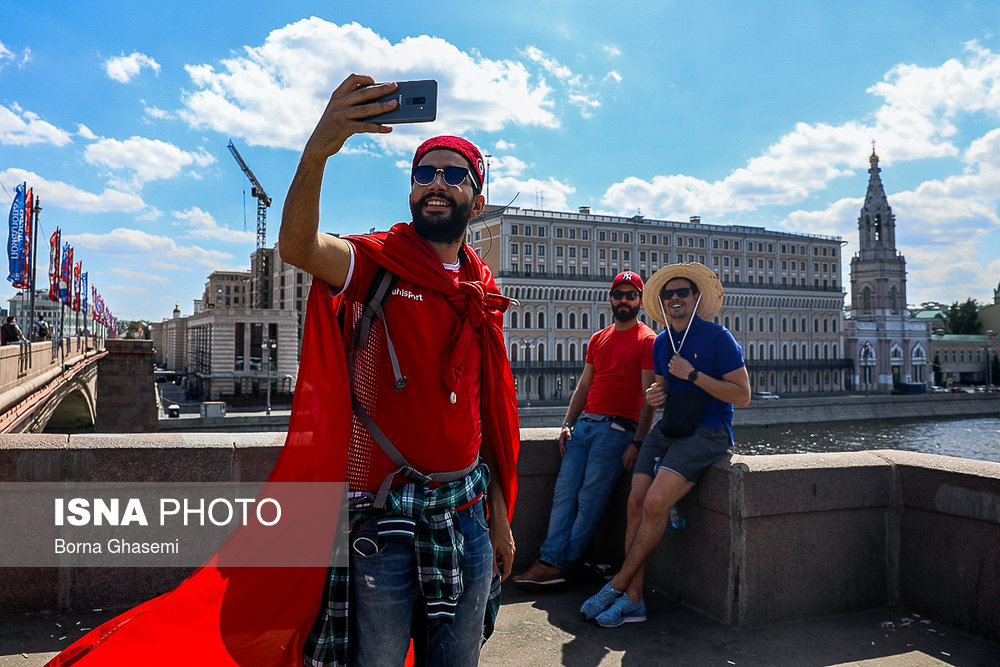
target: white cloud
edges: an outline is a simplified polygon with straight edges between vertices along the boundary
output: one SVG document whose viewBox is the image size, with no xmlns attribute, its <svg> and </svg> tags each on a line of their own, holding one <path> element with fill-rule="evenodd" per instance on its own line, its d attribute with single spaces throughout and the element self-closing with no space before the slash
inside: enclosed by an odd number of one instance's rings
<svg viewBox="0 0 1000 667">
<path fill-rule="evenodd" d="M 623 53 L 618 46 L 614 45 L 604 45 L 602 48 L 609 57 L 618 57 Z"/>
<path fill-rule="evenodd" d="M 170 112 L 153 106 L 146 105 L 145 101 L 141 100 L 144 106 L 144 112 L 147 119 L 152 120 L 164 120 L 173 119 L 174 115 Z"/>
<path fill-rule="evenodd" d="M 126 140 L 103 139 L 87 146 L 84 152 L 85 159 L 91 164 L 107 168 L 111 173 L 122 172 L 123 176 L 113 176 L 110 182 L 113 186 L 133 190 L 141 189 L 148 181 L 174 178 L 187 166 L 204 167 L 215 162 L 215 157 L 203 151 L 196 153 L 185 151 L 167 142 L 140 137 L 132 137 Z"/>
<path fill-rule="evenodd" d="M 17 168 L 11 168 L 0 173 L 0 181 L 5 184 L 27 182 L 35 188 L 38 193 L 44 192 L 43 207 L 53 206 L 68 210 L 92 213 L 124 212 L 129 213 L 148 213 L 149 209 L 141 197 L 131 193 L 106 188 L 102 193 L 91 193 L 60 181 L 49 180 L 35 173 Z"/>
<path fill-rule="evenodd" d="M 0 40 L 0 70 L 17 59 L 17 55 L 12 51 Z M 30 47 L 25 47 L 22 52 L 20 61 L 17 67 L 22 68 L 26 64 L 32 60 L 31 51 Z"/>
<path fill-rule="evenodd" d="M 23 109 L 14 102 L 10 107 L 0 104 L 0 145 L 8 145 L 25 146 L 40 143 L 62 146 L 72 141 L 69 133 L 41 119 L 37 114 Z"/>
<path fill-rule="evenodd" d="M 86 140 L 91 141 L 97 139 L 97 135 L 88 127 L 82 124 L 78 124 L 76 134 L 82 138 Z"/>
<path fill-rule="evenodd" d="M 633 176 L 609 187 L 600 201 L 610 209 L 625 213 L 639 207 L 653 215 L 683 218 L 692 213 L 718 216 L 737 211 L 751 211 L 769 205 L 794 205 L 825 189 L 832 180 L 851 174 L 864 163 L 862 152 L 872 138 L 877 138 L 879 152 L 891 158 L 885 164 L 909 160 L 959 156 L 959 149 L 952 143 L 957 131 L 954 123 L 962 114 L 984 113 L 1000 117 L 1000 56 L 972 42 L 966 45 L 967 61 L 950 60 L 935 69 L 900 64 L 888 72 L 883 80 L 867 90 L 884 101 L 867 122 L 852 120 L 840 125 L 799 123 L 777 142 L 720 181 L 710 182 L 682 175 L 660 175 L 644 178 Z"/>
<path fill-rule="evenodd" d="M 143 68 L 151 69 L 157 76 L 161 68 L 160 64 L 150 56 L 138 52 L 134 52 L 129 55 L 108 58 L 104 63 L 105 72 L 110 78 L 120 83 L 127 83 L 139 75 Z"/>
<path fill-rule="evenodd" d="M 350 71 L 365 71 L 382 81 L 435 77 L 440 82 L 437 132 L 467 134 L 478 131 L 495 132 L 512 125 L 558 128 L 551 88 L 533 77 L 524 64 L 515 61 L 487 59 L 475 52 L 464 52 L 444 40 L 423 35 L 393 43 L 357 23 L 338 25 L 314 17 L 272 31 L 260 47 L 246 47 L 243 54 L 222 61 L 218 66 L 207 64 L 186 66 L 195 90 L 184 94 L 181 115 L 192 127 L 213 130 L 228 136 L 245 137 L 249 144 L 300 150 L 333 93 Z M 425 128 L 399 125 L 392 134 L 355 139 L 350 146 L 355 148 L 366 142 L 376 143 L 393 152 L 410 152 L 425 133 Z"/>
<path fill-rule="evenodd" d="M 568 67 L 559 63 L 556 59 L 552 58 L 535 46 L 530 46 L 524 49 L 524 54 L 532 61 L 538 64 L 547 72 L 551 74 L 561 81 L 571 85 L 579 85 L 581 81 L 580 75 L 576 74 Z"/>
<path fill-rule="evenodd" d="M 569 197 L 576 192 L 576 188 L 552 178 L 542 180 L 534 177 L 522 180 L 514 177 L 501 175 L 494 179 L 491 174 L 490 189 L 490 204 L 505 205 L 509 203 L 513 206 L 523 208 L 533 208 L 557 211 L 566 211 L 573 210 L 569 203 Z"/>
<path fill-rule="evenodd" d="M 516 146 L 516 144 L 502 139 L 497 139 L 493 145 L 495 150 L 499 151 L 504 150 L 513 150 Z"/>
<path fill-rule="evenodd" d="M 172 238 L 151 234 L 141 230 L 120 227 L 103 234 L 88 233 L 65 235 L 64 239 L 74 246 L 118 258 L 137 259 L 147 266 L 157 261 L 178 262 L 196 266 L 213 271 L 225 266 L 234 259 L 232 254 L 195 246 L 181 246 Z"/>
<path fill-rule="evenodd" d="M 138 283 L 150 283 L 169 284 L 170 280 L 167 276 L 132 270 L 116 267 L 110 269 L 111 275 L 119 276 Z"/>
<path fill-rule="evenodd" d="M 257 234 L 253 231 L 239 231 L 221 227 L 211 214 L 197 207 L 193 207 L 181 212 L 174 212 L 174 218 L 187 223 L 188 229 L 186 237 L 231 242 L 255 243 Z"/>
<path fill-rule="evenodd" d="M 8 63 L 13 61 L 14 55 L 12 51 L 1 41 L 0 42 L 0 69 Z"/>
<path fill-rule="evenodd" d="M 605 76 L 604 81 L 612 81 L 615 83 L 620 83 L 623 79 L 622 75 L 618 72 L 613 70 L 608 72 Z"/>
</svg>

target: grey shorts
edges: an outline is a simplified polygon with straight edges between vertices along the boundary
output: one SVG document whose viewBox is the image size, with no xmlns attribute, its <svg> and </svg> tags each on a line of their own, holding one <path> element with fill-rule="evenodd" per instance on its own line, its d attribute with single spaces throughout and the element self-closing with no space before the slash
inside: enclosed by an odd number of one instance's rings
<svg viewBox="0 0 1000 667">
<path fill-rule="evenodd" d="M 673 471 L 692 484 L 696 484 L 703 471 L 727 451 L 730 445 L 730 437 L 728 431 L 722 427 L 718 429 L 705 425 L 698 425 L 693 435 L 682 438 L 670 438 L 664 435 L 657 424 L 652 429 L 643 442 L 634 470 L 634 474 L 643 474 L 655 477 L 658 469 L 662 468 Z"/>
</svg>

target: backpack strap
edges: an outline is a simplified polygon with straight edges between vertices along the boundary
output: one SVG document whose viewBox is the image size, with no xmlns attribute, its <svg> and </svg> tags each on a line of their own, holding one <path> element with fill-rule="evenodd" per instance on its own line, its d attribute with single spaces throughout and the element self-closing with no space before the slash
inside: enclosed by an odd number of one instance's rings
<svg viewBox="0 0 1000 667">
<path fill-rule="evenodd" d="M 384 306 L 391 294 L 398 277 L 383 266 L 379 266 L 374 276 L 365 300 L 366 304 L 363 313 L 354 330 L 352 350 L 347 361 L 353 367 L 353 349 L 366 348 L 370 339 L 372 321 L 377 318 L 382 322 L 388 351 L 395 378 L 394 390 L 400 391 L 405 387 L 408 379 L 401 373 L 397 355 L 394 350 L 384 312 Z"/>
<path fill-rule="evenodd" d="M 401 373 L 397 357 L 391 341 L 384 311 L 384 307 L 399 277 L 380 265 L 374 276 L 365 299 L 365 308 L 354 330 L 352 349 L 348 356 L 348 363 L 353 373 L 355 349 L 365 349 L 369 344 L 373 320 L 377 318 L 382 322 L 388 351 L 396 382 L 394 386 L 395 391 L 400 391 L 406 386 L 407 378 Z M 351 386 L 352 411 L 380 448 L 398 469 L 388 474 L 381 484 L 374 502 L 374 507 L 383 508 L 393 479 L 398 474 L 423 484 L 434 483 L 445 483 L 461 479 L 471 473 L 479 464 L 479 458 L 464 470 L 425 474 L 413 468 L 402 454 L 392 443 L 364 408 Z"/>
</svg>

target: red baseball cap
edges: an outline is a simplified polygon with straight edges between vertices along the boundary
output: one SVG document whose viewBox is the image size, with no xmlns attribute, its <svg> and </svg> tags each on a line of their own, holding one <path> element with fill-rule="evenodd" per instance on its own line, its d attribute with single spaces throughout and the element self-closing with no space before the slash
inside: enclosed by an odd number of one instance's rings
<svg viewBox="0 0 1000 667">
<path fill-rule="evenodd" d="M 640 275 L 632 271 L 625 271 L 618 274 L 614 279 L 612 283 L 612 288 L 616 285 L 622 282 L 627 282 L 635 286 L 638 291 L 643 291 L 644 287 L 644 283 Z"/>
<path fill-rule="evenodd" d="M 427 140 L 418 147 L 413 158 L 412 167 L 416 167 L 421 158 L 430 151 L 443 149 L 453 151 L 463 156 L 470 165 L 475 185 L 477 190 L 482 190 L 485 174 L 485 163 L 479 150 L 469 141 L 461 137 L 444 135 L 436 137 Z"/>
</svg>

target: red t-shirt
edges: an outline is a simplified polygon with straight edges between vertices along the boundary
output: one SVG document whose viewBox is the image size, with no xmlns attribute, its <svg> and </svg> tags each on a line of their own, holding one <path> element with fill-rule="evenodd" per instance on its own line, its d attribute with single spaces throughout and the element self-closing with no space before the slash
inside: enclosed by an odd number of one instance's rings
<svg viewBox="0 0 1000 667">
<path fill-rule="evenodd" d="M 641 381 L 641 370 L 653 370 L 654 365 L 652 349 L 655 333 L 644 323 L 638 321 L 635 326 L 623 331 L 615 331 L 613 325 L 593 334 L 588 345 L 586 363 L 594 365 L 594 375 L 588 394 L 584 411 L 604 415 L 615 415 L 637 420 L 644 397 L 644 388 Z"/>
<path fill-rule="evenodd" d="M 356 349 L 352 374 L 354 390 L 366 411 L 413 468 L 425 474 L 461 470 L 471 465 L 479 454 L 481 439 L 480 403 L 482 355 L 482 343 L 478 335 L 472 336 L 472 342 L 464 354 L 463 369 L 454 401 L 442 378 L 441 355 L 456 328 L 458 317 L 446 298 L 437 292 L 416 286 L 399 278 L 384 308 L 386 322 L 402 375 L 408 380 L 401 392 L 394 389 L 395 379 L 381 320 L 373 321 L 368 348 Z M 352 490 L 376 491 L 388 474 L 397 468 L 354 415 L 346 470 L 347 480 Z M 354 327 L 363 313 L 366 298 L 378 266 L 359 252 L 354 252 L 353 270 L 343 291 L 346 298 L 344 336 L 345 348 L 352 349 Z M 464 263 L 454 274 L 457 280 L 470 280 Z M 412 481 L 397 474 L 393 486 Z"/>
</svg>

